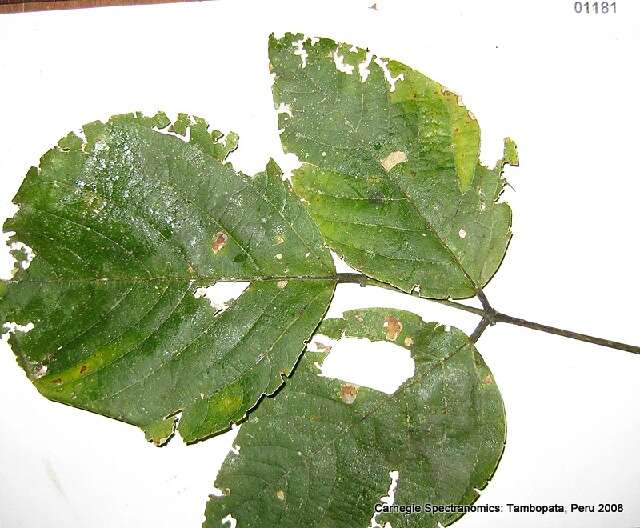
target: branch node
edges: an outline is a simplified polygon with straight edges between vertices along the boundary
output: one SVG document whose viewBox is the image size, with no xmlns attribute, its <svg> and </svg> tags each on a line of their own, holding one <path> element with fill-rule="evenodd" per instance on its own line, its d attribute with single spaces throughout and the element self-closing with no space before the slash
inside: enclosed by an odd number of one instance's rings
<svg viewBox="0 0 640 528">
<path fill-rule="evenodd" d="M 488 325 L 494 326 L 497 321 L 497 311 L 493 308 L 488 299 L 482 290 L 483 289 L 477 289 L 477 296 L 481 303 L 484 312 L 483 316 L 483 320 L 486 320 Z"/>
<path fill-rule="evenodd" d="M 482 305 L 481 309 L 448 299 L 425 299 L 481 316 L 482 319 L 470 337 L 472 342 L 476 342 L 488 326 L 494 326 L 497 322 L 510 324 L 561 336 L 610 348 L 640 354 L 640 346 L 632 345 L 579 333 L 529 321 L 499 312 L 492 307 L 483 291 L 479 289 L 476 294 Z M 335 277 L 338 283 L 356 283 L 362 286 L 376 286 L 403 293 L 408 293 L 387 283 L 370 278 L 365 275 L 357 273 L 338 273 Z"/>
</svg>

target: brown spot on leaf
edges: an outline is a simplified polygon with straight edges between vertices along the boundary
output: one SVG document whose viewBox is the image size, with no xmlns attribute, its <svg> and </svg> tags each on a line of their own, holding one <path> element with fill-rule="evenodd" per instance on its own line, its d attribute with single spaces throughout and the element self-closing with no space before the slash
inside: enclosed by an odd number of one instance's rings
<svg viewBox="0 0 640 528">
<path fill-rule="evenodd" d="M 490 385 L 494 383 L 494 380 L 491 374 L 487 374 L 483 380 L 483 383 L 486 385 Z"/>
<path fill-rule="evenodd" d="M 87 365 L 82 365 L 80 369 L 80 374 L 84 374 L 87 370 Z"/>
<path fill-rule="evenodd" d="M 281 280 L 277 282 L 277 286 L 279 289 L 283 289 L 287 286 L 288 282 L 287 280 Z"/>
<path fill-rule="evenodd" d="M 341 387 L 340 393 L 342 401 L 347 404 L 353 404 L 357 397 L 358 392 L 358 388 L 354 385 L 350 384 L 342 384 Z"/>
<path fill-rule="evenodd" d="M 406 347 L 410 347 L 414 344 L 414 340 L 410 337 L 406 337 L 404 340 L 404 344 Z"/>
<path fill-rule="evenodd" d="M 403 326 L 400 320 L 394 316 L 386 316 L 383 324 L 386 334 L 386 339 L 390 341 L 395 341 L 398 337 L 402 331 Z"/>
<path fill-rule="evenodd" d="M 277 496 L 278 500 L 283 501 L 285 500 L 285 495 L 283 490 L 278 490 L 276 493 L 276 498 Z"/>
<path fill-rule="evenodd" d="M 53 380 L 52 379 L 52 383 L 56 385 L 61 385 L 63 381 L 61 378 L 57 378 Z"/>
<path fill-rule="evenodd" d="M 215 255 L 219 252 L 225 245 L 228 240 L 228 235 L 220 230 L 215 236 L 212 245 L 212 249 Z"/>
<path fill-rule="evenodd" d="M 388 172 L 395 166 L 400 163 L 406 162 L 408 158 L 405 152 L 401 151 L 395 151 L 390 153 L 387 157 L 380 160 L 380 162 L 385 171 Z"/>
</svg>

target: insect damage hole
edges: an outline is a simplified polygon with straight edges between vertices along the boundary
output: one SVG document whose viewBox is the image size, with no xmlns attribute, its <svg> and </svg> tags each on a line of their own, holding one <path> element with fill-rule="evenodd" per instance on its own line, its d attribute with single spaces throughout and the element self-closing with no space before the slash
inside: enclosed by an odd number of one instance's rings
<svg viewBox="0 0 640 528">
<path fill-rule="evenodd" d="M 365 386 L 389 394 L 393 394 L 399 386 L 415 374 L 415 364 L 408 349 L 390 342 L 372 342 L 365 338 L 343 337 L 331 346 L 331 350 L 320 366 L 322 376 L 345 381 L 340 388 L 340 396 L 343 402 L 350 404 L 357 400 L 358 386 Z"/>
<path fill-rule="evenodd" d="M 354 66 L 350 64 L 344 62 L 344 56 L 339 53 L 339 49 L 336 49 L 333 53 L 333 58 L 336 69 L 341 72 L 349 75 L 353 73 L 354 69 Z"/>
<path fill-rule="evenodd" d="M 34 323 L 30 322 L 25 325 L 23 325 L 13 322 L 9 321 L 4 323 L 2 327 L 4 331 L 3 335 L 6 334 L 15 334 L 16 332 L 27 333 L 31 331 L 34 327 Z"/>
<path fill-rule="evenodd" d="M 194 293 L 194 298 L 206 298 L 216 312 L 221 312 L 225 310 L 229 307 L 233 300 L 237 299 L 246 289 L 251 284 L 248 282 L 221 282 L 216 283 L 211 286 L 198 288 Z"/>
<path fill-rule="evenodd" d="M 293 116 L 291 109 L 291 107 L 287 104 L 283 102 L 281 102 L 276 110 L 277 113 L 280 114 L 284 113 L 291 117 Z"/>
<path fill-rule="evenodd" d="M 367 51 L 364 61 L 358 64 L 358 69 L 360 76 L 362 82 L 365 82 L 370 74 L 370 66 L 374 56 L 373 52 Z"/>
<path fill-rule="evenodd" d="M 230 514 L 229 514 L 221 520 L 221 525 L 226 527 L 227 528 L 236 528 L 237 524 L 237 520 Z"/>
<path fill-rule="evenodd" d="M 399 472 L 396 470 L 389 472 L 389 475 L 391 480 L 389 488 L 386 496 L 380 498 L 379 503 L 385 506 L 392 506 L 395 501 L 395 494 L 397 489 L 399 476 Z M 371 518 L 369 528 L 385 528 L 390 525 L 387 522 L 384 527 L 378 523 L 378 518 L 381 512 L 374 512 L 374 514 Z"/>
<path fill-rule="evenodd" d="M 389 69 L 387 62 L 379 57 L 374 58 L 374 62 L 382 71 L 385 78 L 390 85 L 389 89 L 390 93 L 395 91 L 395 86 L 398 81 L 404 80 L 404 76 L 401 72 L 397 77 L 393 77 Z"/>
<path fill-rule="evenodd" d="M 11 243 L 9 247 L 10 248 L 10 252 L 13 257 L 15 261 L 15 268 L 19 267 L 24 270 L 28 269 L 35 256 L 35 253 L 31 247 L 26 244 L 22 242 L 17 241 Z"/>
<path fill-rule="evenodd" d="M 301 62 L 301 68 L 303 69 L 306 67 L 308 54 L 304 48 L 305 38 L 292 42 L 292 46 L 295 48 L 293 54 L 300 56 Z"/>
</svg>

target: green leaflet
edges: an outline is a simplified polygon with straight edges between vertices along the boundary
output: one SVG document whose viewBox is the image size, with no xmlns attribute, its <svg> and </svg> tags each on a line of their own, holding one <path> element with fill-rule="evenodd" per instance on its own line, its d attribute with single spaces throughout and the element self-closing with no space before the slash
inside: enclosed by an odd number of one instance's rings
<svg viewBox="0 0 640 528">
<path fill-rule="evenodd" d="M 307 340 L 327 310 L 335 284 L 335 273 L 330 255 L 320 235 L 297 198 L 290 191 L 274 161 L 253 178 L 237 172 L 224 159 L 237 145 L 237 136 L 209 130 L 206 121 L 181 114 L 168 133 L 160 133 L 172 123 L 162 112 L 152 118 L 130 114 L 84 126 L 85 141 L 71 133 L 42 157 L 39 168 L 31 168 L 14 200 L 20 210 L 4 224 L 5 231 L 13 231 L 11 242 L 22 242 L 36 253 L 28 269 L 18 268 L 14 278 L 3 286 L 0 313 L 2 320 L 35 327 L 27 333 L 14 332 L 9 340 L 20 364 L 40 392 L 46 397 L 143 427 L 149 438 L 161 444 L 173 431 L 176 413 L 184 412 L 177 428 L 186 441 L 194 441 L 227 429 L 264 395 L 273 393 L 293 368 Z M 195 297 L 197 287 L 209 286 L 217 281 L 248 281 L 252 283 L 227 310 L 217 312 L 206 299 Z M 24 261 L 26 251 L 18 243 L 13 254 Z"/>
<path fill-rule="evenodd" d="M 363 49 L 321 38 L 314 43 L 301 35 L 287 34 L 281 39 L 270 38 L 269 55 L 275 78 L 273 93 L 276 107 L 281 109 L 279 124 L 284 150 L 297 154 L 303 164 L 293 177 L 294 190 L 305 200 L 327 243 L 354 268 L 406 291 L 418 291 L 423 297 L 470 297 L 490 280 L 502 261 L 510 237 L 511 211 L 507 204 L 497 202 L 505 183 L 501 175 L 505 163 L 517 164 L 515 143 L 505 139 L 505 156 L 492 170 L 479 163 L 480 132 L 476 119 L 459 102 L 458 97 L 424 75 L 396 61 L 387 61 L 387 72 L 378 64 L 379 60 Z M 337 70 L 336 57 L 341 57 L 352 73 Z M 385 74 L 396 80 L 392 91 Z M 303 67 L 298 46 L 306 53 Z"/>
<path fill-rule="evenodd" d="M 368 526 L 376 503 L 388 493 L 391 470 L 399 472 L 394 504 L 471 504 L 493 475 L 503 450 L 506 430 L 503 403 L 491 373 L 474 347 L 462 332 L 433 323 L 425 323 L 416 315 L 409 312 L 375 308 L 348 312 L 343 319 L 326 320 L 318 331 L 334 338 L 345 336 L 365 338 L 375 341 L 392 340 L 409 348 L 415 362 L 415 375 L 400 386 L 393 396 L 321 376 L 315 362 L 322 362 L 328 353 L 306 352 L 293 375 L 276 397 L 265 399 L 242 426 L 236 441 L 240 453 L 229 453 L 215 485 L 224 492 L 222 497 L 211 496 L 206 509 L 205 528 L 217 528 L 229 514 L 244 528 L 297 528 L 303 526 L 322 528 L 351 528 Z M 428 528 L 452 523 L 460 514 L 381 514 L 376 521 L 383 526 L 388 520 L 395 527 Z"/>
</svg>

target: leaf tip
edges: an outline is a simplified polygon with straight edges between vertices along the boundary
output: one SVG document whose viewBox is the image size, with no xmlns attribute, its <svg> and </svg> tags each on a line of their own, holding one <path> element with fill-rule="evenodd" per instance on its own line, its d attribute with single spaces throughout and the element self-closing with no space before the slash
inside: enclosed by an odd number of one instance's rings
<svg viewBox="0 0 640 528">
<path fill-rule="evenodd" d="M 517 166 L 519 165 L 519 158 L 518 153 L 517 146 L 515 142 L 512 138 L 508 137 L 504 139 L 504 144 L 502 162 L 502 166 L 506 165 Z"/>
<path fill-rule="evenodd" d="M 266 166 L 266 172 L 270 177 L 277 176 L 278 178 L 282 178 L 283 173 L 281 169 L 277 163 L 273 158 L 270 158 Z"/>
<path fill-rule="evenodd" d="M 177 416 L 170 416 L 141 427 L 145 435 L 146 440 L 153 443 L 158 447 L 165 446 L 175 433 L 176 425 L 178 420 Z"/>
</svg>

